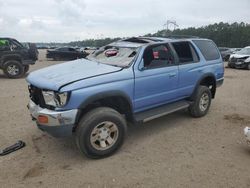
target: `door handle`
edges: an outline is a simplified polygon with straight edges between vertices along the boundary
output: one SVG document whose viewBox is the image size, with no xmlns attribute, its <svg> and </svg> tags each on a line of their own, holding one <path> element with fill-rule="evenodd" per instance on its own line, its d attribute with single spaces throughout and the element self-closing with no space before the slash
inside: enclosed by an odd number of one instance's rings
<svg viewBox="0 0 250 188">
<path fill-rule="evenodd" d="M 176 77 L 176 73 L 170 73 L 169 75 L 170 79 L 172 77 Z"/>
</svg>

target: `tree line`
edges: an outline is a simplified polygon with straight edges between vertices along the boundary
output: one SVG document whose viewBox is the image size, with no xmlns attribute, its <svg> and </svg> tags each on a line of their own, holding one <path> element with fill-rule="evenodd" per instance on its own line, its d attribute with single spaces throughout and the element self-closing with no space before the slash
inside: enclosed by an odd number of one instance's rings
<svg viewBox="0 0 250 188">
<path fill-rule="evenodd" d="M 239 23 L 236 22 L 231 24 L 227 23 L 220 22 L 220 23 L 211 24 L 209 25 L 196 28 L 195 27 L 191 27 L 183 29 L 177 29 L 173 31 L 167 30 L 161 30 L 157 32 L 152 34 L 147 34 L 143 36 L 154 37 L 166 37 L 178 35 L 180 36 L 185 35 L 194 36 L 198 37 L 211 39 L 219 46 L 224 47 L 241 48 L 246 46 L 250 46 L 250 24 L 244 23 L 243 22 Z M 102 39 L 89 39 L 87 40 L 70 42 L 69 45 L 74 46 L 91 46 L 98 47 L 106 45 L 114 41 L 121 39 L 122 38 L 106 38 Z"/>
</svg>

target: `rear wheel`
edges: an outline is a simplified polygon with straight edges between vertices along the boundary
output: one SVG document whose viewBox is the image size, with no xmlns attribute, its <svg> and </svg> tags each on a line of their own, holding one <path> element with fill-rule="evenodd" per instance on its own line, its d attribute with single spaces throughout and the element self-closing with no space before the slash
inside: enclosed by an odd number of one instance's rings
<svg viewBox="0 0 250 188">
<path fill-rule="evenodd" d="M 3 70 L 6 76 L 8 76 L 10 78 L 21 78 L 19 77 L 23 76 L 24 72 L 24 66 L 18 61 L 14 60 L 11 60 L 7 61 L 4 65 Z"/>
<path fill-rule="evenodd" d="M 88 157 L 93 158 L 101 158 L 106 157 L 112 154 L 120 148 L 123 143 L 125 137 L 126 131 L 126 122 L 122 115 L 113 109 L 105 107 L 99 107 L 87 113 L 80 121 L 76 130 L 76 143 L 80 151 Z"/>
<path fill-rule="evenodd" d="M 193 99 L 193 103 L 194 104 L 190 105 L 189 110 L 190 114 L 194 117 L 201 117 L 207 114 L 208 111 L 211 103 L 211 93 L 210 89 L 206 86 L 199 86 Z"/>
</svg>

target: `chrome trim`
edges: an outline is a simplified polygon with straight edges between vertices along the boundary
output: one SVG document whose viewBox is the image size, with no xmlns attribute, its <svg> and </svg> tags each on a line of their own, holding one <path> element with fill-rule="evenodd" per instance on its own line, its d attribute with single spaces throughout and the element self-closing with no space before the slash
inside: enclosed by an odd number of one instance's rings
<svg viewBox="0 0 250 188">
<path fill-rule="evenodd" d="M 215 81 L 219 81 L 224 80 L 224 77 L 220 78 Z"/>
<path fill-rule="evenodd" d="M 76 118 L 78 111 L 78 109 L 74 109 L 65 111 L 56 111 L 43 108 L 42 108 L 38 105 L 37 105 L 31 100 L 30 99 L 28 106 L 28 108 L 32 117 L 33 117 L 39 125 L 54 126 L 67 125 L 71 125 L 75 124 Z M 44 124 L 40 123 L 37 122 L 37 119 L 39 115 L 43 115 L 48 117 L 48 123 Z"/>
</svg>

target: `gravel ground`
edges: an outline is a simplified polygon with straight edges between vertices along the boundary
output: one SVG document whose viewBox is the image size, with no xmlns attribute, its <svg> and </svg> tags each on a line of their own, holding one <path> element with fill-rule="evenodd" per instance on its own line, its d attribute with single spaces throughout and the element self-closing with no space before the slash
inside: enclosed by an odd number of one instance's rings
<svg viewBox="0 0 250 188">
<path fill-rule="evenodd" d="M 99 160 L 91 160 L 81 155 L 74 144 L 73 138 L 58 139 L 51 137 L 37 129 L 30 116 L 26 106 L 29 100 L 26 79 L 7 79 L 0 71 L 0 148 L 4 148 L 20 139 L 26 142 L 27 146 L 18 151 L 0 158 L 0 187 L 108 187 L 188 187 L 192 188 L 213 187 L 250 187 L 250 149 L 243 138 L 243 128 L 250 125 L 250 71 L 230 69 L 225 68 L 225 81 L 222 87 L 218 88 L 216 96 L 212 103 L 209 113 L 205 117 L 197 119 L 190 117 L 186 111 L 182 111 L 154 120 L 143 125 L 129 126 L 128 135 L 124 145 L 114 156 Z M 40 59 L 35 65 L 31 67 L 31 71 L 61 62 L 46 61 L 43 50 Z"/>
</svg>

